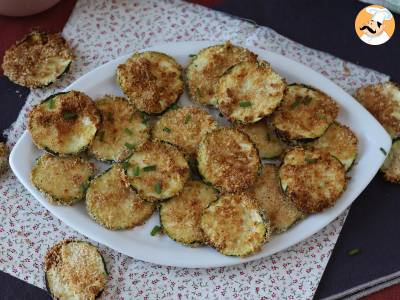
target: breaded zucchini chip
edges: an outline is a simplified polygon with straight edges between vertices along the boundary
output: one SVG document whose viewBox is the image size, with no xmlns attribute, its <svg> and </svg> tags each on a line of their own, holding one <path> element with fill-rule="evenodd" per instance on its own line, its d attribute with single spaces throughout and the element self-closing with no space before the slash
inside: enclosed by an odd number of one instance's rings
<svg viewBox="0 0 400 300">
<path fill-rule="evenodd" d="M 138 148 L 125 164 L 126 172 L 130 184 L 139 194 L 141 198 L 151 202 L 158 202 L 172 197 L 177 195 L 182 191 L 184 186 L 190 175 L 190 170 L 187 162 L 182 153 L 173 146 L 165 143 L 155 142 L 148 141 Z"/>
<path fill-rule="evenodd" d="M 287 145 L 276 135 L 275 129 L 270 121 L 271 120 L 262 120 L 256 123 L 247 125 L 239 125 L 236 127 L 239 131 L 243 132 L 248 135 L 255 145 L 259 152 L 259 156 L 263 159 L 270 159 L 275 158 L 280 156 Z"/>
<path fill-rule="evenodd" d="M 189 95 L 192 100 L 200 104 L 209 105 L 217 105 L 217 100 L 215 96 L 215 87 L 220 77 L 230 68 L 236 64 L 245 61 L 256 62 L 257 58 L 257 55 L 244 48 L 233 45 L 228 41 L 223 44 L 212 46 L 201 50 L 198 54 L 194 56 L 186 70 L 186 76 Z"/>
<path fill-rule="evenodd" d="M 183 92 L 184 88 L 184 83 L 182 79 L 182 70 L 180 65 L 171 57 L 163 53 L 148 51 L 141 53 L 136 53 L 123 64 L 119 65 L 117 69 L 117 81 L 123 92 L 137 109 L 148 114 L 160 114 L 177 101 Z"/>
<path fill-rule="evenodd" d="M 399 139 L 395 141 L 394 141 L 392 145 L 391 149 L 384 163 L 381 168 L 381 170 L 384 174 L 384 178 L 388 181 L 395 183 L 400 183 L 400 139 Z"/>
<path fill-rule="evenodd" d="M 270 222 L 271 228 L 274 233 L 280 233 L 285 231 L 297 221 L 305 216 L 304 214 L 298 210 L 295 206 L 286 196 L 282 191 L 280 184 L 279 185 L 278 169 L 275 165 L 269 164 L 265 164 L 261 174 L 257 179 L 255 185 L 249 190 L 255 197 L 255 198 L 259 203 L 265 214 Z"/>
<path fill-rule="evenodd" d="M 333 122 L 329 127 L 322 136 L 310 144 L 315 148 L 329 153 L 340 161 L 345 167 L 346 171 L 350 169 L 354 162 L 357 156 L 357 148 L 358 140 L 354 133 L 346 126 L 338 123 L 339 122 Z"/>
<path fill-rule="evenodd" d="M 336 158 L 329 154 L 320 150 L 295 147 L 287 152 L 284 157 L 283 162 L 279 170 L 279 177 L 282 189 L 285 193 L 294 203 L 297 209 L 305 213 L 313 213 L 320 212 L 326 208 L 334 205 L 347 186 L 347 180 L 344 166 Z"/>
<path fill-rule="evenodd" d="M 98 131 L 88 150 L 98 159 L 104 161 L 110 161 L 121 162 L 131 155 L 135 147 L 140 145 L 150 138 L 150 130 L 146 122 L 144 122 L 140 112 L 135 109 L 124 97 L 105 96 L 95 102 L 96 106 L 100 113 L 102 118 L 102 122 Z"/>
<path fill-rule="evenodd" d="M 171 239 L 189 246 L 196 246 L 204 242 L 203 233 L 200 228 L 200 220 L 203 210 L 210 205 L 209 204 L 217 199 L 217 193 L 212 187 L 205 184 L 200 181 L 189 181 L 185 186 L 181 194 L 166 201 L 161 203 L 160 212 L 160 220 L 163 230 Z"/>
<path fill-rule="evenodd" d="M 388 81 L 388 82 L 364 86 L 357 90 L 354 96 L 382 125 L 386 129 L 393 139 L 399 137 L 400 137 L 400 85 L 396 83 Z"/>
<path fill-rule="evenodd" d="M 108 275 L 103 257 L 95 246 L 85 241 L 71 240 L 64 240 L 54 245 L 47 251 L 44 262 L 46 286 L 52 298 L 61 300 L 74 299 L 94 299 L 100 296 L 105 287 L 108 280 Z"/>
<path fill-rule="evenodd" d="M 222 254 L 232 256 L 247 256 L 260 250 L 264 243 L 269 240 L 271 233 L 269 222 L 265 218 L 255 199 L 246 194 L 226 194 L 222 196 L 216 201 L 210 204 L 203 212 L 201 218 L 200 225 L 205 237 L 206 243 L 213 247 Z"/>
<path fill-rule="evenodd" d="M 323 92 L 311 87 L 299 84 L 292 84 L 287 86 L 282 103 L 275 113 L 272 119 L 274 124 L 278 131 L 279 135 L 288 140 L 308 140 L 320 137 L 337 117 L 339 108 L 335 101 Z"/>
<path fill-rule="evenodd" d="M 121 165 L 115 164 L 109 169 L 91 181 L 86 194 L 86 207 L 89 214 L 96 222 L 105 227 L 112 230 L 129 229 L 142 224 L 152 215 L 155 209 L 155 205 L 141 199 L 135 191 L 130 188 L 125 172 Z"/>
<path fill-rule="evenodd" d="M 236 192 L 244 190 L 251 186 L 255 181 L 261 165 L 257 150 L 250 139 L 247 135 L 233 128 L 220 128 L 206 134 L 201 141 L 197 155 L 198 167 L 200 173 L 206 181 L 210 183 L 222 192 Z"/>
<path fill-rule="evenodd" d="M 243 62 L 234 66 L 220 78 L 215 96 L 218 101 L 218 107 L 222 114 L 231 121 L 247 124 L 256 122 L 269 115 L 276 109 L 282 100 L 286 84 L 283 78 L 274 71 L 267 62 L 263 61 L 257 62 Z"/>
<path fill-rule="evenodd" d="M 23 86 L 33 88 L 46 86 L 53 82 L 62 75 L 67 72 L 71 63 L 74 58 L 72 50 L 64 39 L 60 34 L 48 34 L 44 32 L 37 31 L 33 31 L 7 50 L 4 56 L 2 66 L 5 75 L 12 81 Z"/>
<path fill-rule="evenodd" d="M 9 166 L 8 162 L 9 156 L 9 150 L 7 146 L 4 142 L 0 142 L 0 175 L 4 173 L 5 173 Z"/>
<path fill-rule="evenodd" d="M 175 110 L 171 110 L 162 115 L 155 125 L 152 131 L 152 135 L 154 139 L 170 143 L 176 146 L 186 154 L 195 154 L 201 139 L 205 133 L 209 132 L 216 128 L 217 128 L 217 123 L 209 113 L 201 109 L 193 107 L 183 107 Z"/>
<path fill-rule="evenodd" d="M 58 157 L 48 154 L 44 154 L 36 160 L 36 163 L 33 167 L 31 173 L 31 181 L 34 186 L 46 196 L 51 203 L 62 205 L 71 205 L 83 199 L 90 180 L 94 174 L 95 168 L 93 164 L 78 157 Z"/>
<path fill-rule="evenodd" d="M 59 155 L 65 155 L 76 154 L 86 149 L 94 138 L 100 123 L 100 117 L 93 101 L 88 96 L 81 92 L 74 91 L 56 94 L 46 99 L 40 104 L 36 105 L 29 114 L 28 127 L 32 137 L 33 141 L 38 148 L 43 149 L 51 153 Z"/>
</svg>

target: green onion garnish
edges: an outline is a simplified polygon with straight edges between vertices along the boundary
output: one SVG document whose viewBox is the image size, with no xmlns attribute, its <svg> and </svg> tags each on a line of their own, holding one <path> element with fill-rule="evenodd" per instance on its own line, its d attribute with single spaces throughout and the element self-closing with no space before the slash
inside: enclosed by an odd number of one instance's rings
<svg viewBox="0 0 400 300">
<path fill-rule="evenodd" d="M 77 116 L 77 114 L 72 112 L 64 112 L 63 114 L 63 118 L 67 120 L 75 119 Z"/>
<path fill-rule="evenodd" d="M 161 194 L 161 184 L 162 183 L 158 182 L 154 185 L 154 189 L 157 194 Z"/>
<path fill-rule="evenodd" d="M 386 157 L 387 153 L 386 150 L 381 147 L 380 146 L 380 150 Z"/>
<path fill-rule="evenodd" d="M 156 165 L 148 165 L 150 166 L 143 167 L 143 171 L 147 172 L 151 171 L 155 171 L 156 169 Z"/>
<path fill-rule="evenodd" d="M 348 251 L 348 255 L 351 256 L 357 255 L 357 254 L 361 253 L 361 250 L 358 248 L 353 248 L 355 249 L 350 249 L 352 250 Z"/>
<path fill-rule="evenodd" d="M 242 101 L 239 103 L 240 107 L 244 107 L 242 108 L 246 107 L 249 107 L 253 104 L 251 102 L 247 101 Z"/>
<path fill-rule="evenodd" d="M 178 105 L 176 102 L 172 104 L 169 109 L 172 110 L 174 110 L 180 107 Z"/>
<path fill-rule="evenodd" d="M 135 147 L 135 145 L 134 144 L 126 143 L 125 142 L 125 147 L 129 149 L 129 150 L 133 150 Z"/>
<path fill-rule="evenodd" d="M 84 184 L 83 182 L 80 186 L 80 191 L 83 193 L 86 191 L 89 185 L 86 181 Z"/>
<path fill-rule="evenodd" d="M 167 127 L 165 127 L 164 126 L 163 131 L 169 133 L 171 132 L 171 129 Z"/>
<path fill-rule="evenodd" d="M 297 107 L 300 103 L 300 100 L 299 99 L 295 99 L 295 101 L 291 103 L 290 108 L 293 109 Z"/>
<path fill-rule="evenodd" d="M 128 128 L 124 128 L 124 132 L 129 135 L 132 135 L 134 133 Z"/>
<path fill-rule="evenodd" d="M 49 109 L 53 109 L 55 106 L 55 102 L 54 97 L 49 100 L 48 101 L 48 107 Z"/>
<path fill-rule="evenodd" d="M 188 115 L 185 117 L 184 124 L 188 124 L 191 119 L 191 117 L 192 116 Z"/>
<path fill-rule="evenodd" d="M 312 97 L 308 96 L 305 96 L 303 100 L 303 102 L 305 105 L 309 105 L 312 100 Z"/>
<path fill-rule="evenodd" d="M 128 161 L 126 161 L 121 164 L 123 169 L 126 170 L 129 168 L 130 164 Z"/>
<path fill-rule="evenodd" d="M 151 236 L 154 236 L 162 230 L 161 226 L 157 225 L 155 226 L 154 226 L 150 233 Z"/>
<path fill-rule="evenodd" d="M 305 160 L 306 162 L 311 164 L 317 162 L 318 159 L 314 158 L 305 157 Z"/>
<path fill-rule="evenodd" d="M 134 172 L 134 176 L 139 176 L 140 174 L 140 167 L 138 166 L 136 166 Z"/>
<path fill-rule="evenodd" d="M 148 116 L 143 112 L 140 112 L 142 120 L 142 124 L 147 125 L 149 120 Z"/>
</svg>

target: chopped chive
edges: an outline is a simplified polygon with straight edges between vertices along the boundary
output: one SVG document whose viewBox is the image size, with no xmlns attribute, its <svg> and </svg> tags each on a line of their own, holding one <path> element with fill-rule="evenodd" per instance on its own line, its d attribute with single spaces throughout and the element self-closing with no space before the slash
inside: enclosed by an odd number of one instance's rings
<svg viewBox="0 0 400 300">
<path fill-rule="evenodd" d="M 107 120 L 111 122 L 114 120 L 113 117 L 113 113 L 112 112 L 108 112 L 107 115 Z"/>
<path fill-rule="evenodd" d="M 164 126 L 163 131 L 169 133 L 171 132 L 171 129 L 167 127 L 165 127 Z"/>
<path fill-rule="evenodd" d="M 148 116 L 143 112 L 140 112 L 142 120 L 142 124 L 147 125 L 149 120 Z"/>
<path fill-rule="evenodd" d="M 295 101 L 291 103 L 290 108 L 293 109 L 297 107 L 300 103 L 300 100 L 299 99 L 295 99 Z"/>
<path fill-rule="evenodd" d="M 242 101 L 239 103 L 240 107 L 246 108 L 244 107 L 249 107 L 253 104 L 251 102 L 247 101 Z"/>
<path fill-rule="evenodd" d="M 191 116 L 189 115 L 187 115 L 184 120 L 184 124 L 188 124 L 191 119 Z"/>
<path fill-rule="evenodd" d="M 381 147 L 380 146 L 380 150 L 386 157 L 387 153 L 386 150 Z"/>
<path fill-rule="evenodd" d="M 129 135 L 132 135 L 134 133 L 128 128 L 124 128 L 124 132 Z"/>
<path fill-rule="evenodd" d="M 161 184 L 162 183 L 158 182 L 154 185 L 154 189 L 157 194 L 161 194 Z"/>
<path fill-rule="evenodd" d="M 151 236 L 154 236 L 162 230 L 161 226 L 157 225 L 155 226 L 154 226 L 150 233 Z"/>
<path fill-rule="evenodd" d="M 156 165 L 148 165 L 150 166 L 143 167 L 143 171 L 147 172 L 151 171 L 155 171 L 156 169 Z"/>
<path fill-rule="evenodd" d="M 357 254 L 361 253 L 361 250 L 358 248 L 353 248 L 355 249 L 350 249 L 352 250 L 348 251 L 348 255 L 351 256 L 357 255 Z"/>
<path fill-rule="evenodd" d="M 139 176 L 140 174 L 140 167 L 138 166 L 136 166 L 134 172 L 134 176 Z"/>
<path fill-rule="evenodd" d="M 102 142 L 104 141 L 104 137 L 105 133 L 106 132 L 102 131 L 98 133 L 99 140 Z"/>
<path fill-rule="evenodd" d="M 303 100 L 303 102 L 305 105 L 309 105 L 312 100 L 312 97 L 308 96 L 305 96 Z"/>
<path fill-rule="evenodd" d="M 123 169 L 126 170 L 130 167 L 130 163 L 127 161 L 126 161 L 121 164 Z"/>
<path fill-rule="evenodd" d="M 133 150 L 135 147 L 135 145 L 134 144 L 126 143 L 125 142 L 125 147 L 129 149 L 129 150 Z"/>
<path fill-rule="evenodd" d="M 83 194 L 87 189 L 89 184 L 86 182 L 84 184 L 83 182 L 80 186 L 80 190 Z"/>
<path fill-rule="evenodd" d="M 172 104 L 169 109 L 172 110 L 178 109 L 179 108 L 177 103 L 176 102 Z"/>
<path fill-rule="evenodd" d="M 306 162 L 311 164 L 317 162 L 318 159 L 314 158 L 305 157 L 305 160 Z"/>
<path fill-rule="evenodd" d="M 55 106 L 55 102 L 54 97 L 49 100 L 48 101 L 48 107 L 49 109 L 53 109 Z"/>
<path fill-rule="evenodd" d="M 77 114 L 73 112 L 64 112 L 63 114 L 63 118 L 67 120 L 75 119 L 77 116 Z"/>
</svg>

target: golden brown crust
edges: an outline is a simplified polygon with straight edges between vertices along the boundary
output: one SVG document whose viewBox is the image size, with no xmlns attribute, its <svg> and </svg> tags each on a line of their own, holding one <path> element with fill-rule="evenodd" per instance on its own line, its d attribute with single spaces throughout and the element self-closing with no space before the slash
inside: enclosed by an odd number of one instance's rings
<svg viewBox="0 0 400 300">
<path fill-rule="evenodd" d="M 261 165 L 257 150 L 247 135 L 233 128 L 219 128 L 205 135 L 200 143 L 197 158 L 199 166 L 199 170 L 202 176 L 215 187 L 224 192 L 236 192 L 244 190 L 251 186 L 255 181 Z"/>
<path fill-rule="evenodd" d="M 201 139 L 205 133 L 209 132 L 216 128 L 217 128 L 217 123 L 209 113 L 202 109 L 191 107 L 183 107 L 175 110 L 171 110 L 165 113 L 157 122 L 153 128 L 152 135 L 154 139 L 170 143 L 176 146 L 186 154 L 195 154 Z"/>
<path fill-rule="evenodd" d="M 8 164 L 9 151 L 8 147 L 4 142 L 0 142 L 0 175 L 4 173 L 5 173 L 8 168 L 9 165 Z"/>
<path fill-rule="evenodd" d="M 305 213 L 313 213 L 320 212 L 326 208 L 334 205 L 347 186 L 347 180 L 344 166 L 335 158 L 328 153 L 314 149 L 305 149 L 301 147 L 294 147 L 285 154 L 283 162 L 279 170 L 279 176 L 282 188 L 299 210 Z"/>
<path fill-rule="evenodd" d="M 151 114 L 158 114 L 162 112 L 178 100 L 184 89 L 184 84 L 182 78 L 182 70 L 180 65 L 171 57 L 163 53 L 149 51 L 141 53 L 136 53 L 123 64 L 119 65 L 117 69 L 117 80 L 124 93 L 136 108 L 141 111 Z"/>
<path fill-rule="evenodd" d="M 47 85 L 53 81 L 65 71 L 66 65 L 59 66 L 60 69 L 50 70 L 48 65 L 53 63 L 55 58 L 59 58 L 68 62 L 74 59 L 73 53 L 67 42 L 58 33 L 50 34 L 38 31 L 33 31 L 7 50 L 6 51 L 3 60 L 2 67 L 6 76 L 12 81 L 21 85 L 33 88 Z M 49 75 L 53 79 L 49 81 L 38 80 L 41 78 L 47 78 Z M 51 72 L 55 73 L 55 77 Z"/>
<path fill-rule="evenodd" d="M 393 82 L 384 82 L 386 83 L 381 83 L 364 86 L 357 90 L 354 96 L 382 125 L 388 132 L 392 138 L 400 137 L 400 86 Z"/>
<path fill-rule="evenodd" d="M 381 171 L 383 172 L 384 176 L 385 179 L 390 182 L 396 183 L 400 183 L 400 140 L 398 140 L 393 143 L 390 151 L 383 165 L 382 164 Z"/>
<path fill-rule="evenodd" d="M 290 140 L 313 139 L 321 136 L 338 115 L 339 108 L 335 101 L 321 91 L 310 87 L 298 84 L 295 84 L 287 86 L 283 100 L 281 104 L 274 114 L 272 120 L 280 135 L 286 139 Z"/>
<path fill-rule="evenodd" d="M 201 50 L 192 60 L 186 71 L 186 75 L 189 95 L 192 100 L 200 104 L 211 105 L 216 105 L 217 103 L 215 96 L 215 87 L 219 79 L 229 68 L 238 63 L 244 61 L 250 61 L 255 62 L 257 59 L 257 55 L 244 48 L 233 45 L 228 41 L 223 44 L 212 46 Z"/>
<path fill-rule="evenodd" d="M 99 160 L 122 162 L 133 152 L 133 148 L 140 145 L 150 138 L 150 130 L 143 120 L 141 113 L 134 108 L 125 98 L 113 96 L 105 96 L 95 102 L 95 104 L 101 115 L 102 121 L 99 129 L 88 150 Z"/>
<path fill-rule="evenodd" d="M 262 61 L 256 62 L 242 62 L 234 66 L 219 79 L 218 85 L 215 95 L 218 101 L 218 107 L 222 114 L 231 121 L 247 124 L 256 122 L 269 115 L 276 109 L 281 102 L 286 85 L 284 79 L 273 70 L 267 62 Z"/>
</svg>

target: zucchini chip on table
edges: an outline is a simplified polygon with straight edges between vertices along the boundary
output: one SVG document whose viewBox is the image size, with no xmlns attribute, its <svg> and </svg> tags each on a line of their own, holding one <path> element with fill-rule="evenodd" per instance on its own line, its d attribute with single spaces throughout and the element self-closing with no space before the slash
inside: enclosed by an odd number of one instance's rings
<svg viewBox="0 0 400 300">
<path fill-rule="evenodd" d="M 311 144 L 315 148 L 327 152 L 339 160 L 345 167 L 346 171 L 350 169 L 354 162 L 357 156 L 357 146 L 358 140 L 354 133 L 346 126 L 338 123 L 334 122 L 326 131 L 323 135 Z"/>
<path fill-rule="evenodd" d="M 200 225 L 205 237 L 206 243 L 213 247 L 222 254 L 232 256 L 246 256 L 254 253 L 260 250 L 264 243 L 269 240 L 271 232 L 269 223 L 265 218 L 255 199 L 246 194 L 225 194 L 216 201 L 210 204 L 203 212 L 201 218 Z"/>
<path fill-rule="evenodd" d="M 126 172 L 130 184 L 139 194 L 141 198 L 151 202 L 158 202 L 172 197 L 177 195 L 182 191 L 184 186 L 190 175 L 190 170 L 187 162 L 182 153 L 173 146 L 165 143 L 155 142 L 148 141 L 141 146 L 137 148 L 133 155 L 129 158 L 125 164 Z"/>
<path fill-rule="evenodd" d="M 155 209 L 155 205 L 145 201 L 140 198 L 137 193 L 130 188 L 123 167 L 116 164 L 91 181 L 86 194 L 86 207 L 89 214 L 96 222 L 107 228 L 112 230 L 129 229 L 142 224 L 152 215 Z"/>
<path fill-rule="evenodd" d="M 256 123 L 247 125 L 237 125 L 237 129 L 242 132 L 248 135 L 255 145 L 259 152 L 259 156 L 263 159 L 271 159 L 279 157 L 282 153 L 285 148 L 286 148 L 286 144 L 276 135 L 275 129 L 270 121 L 271 120 L 263 120 Z"/>
<path fill-rule="evenodd" d="M 204 134 L 217 128 L 217 123 L 209 113 L 201 109 L 193 107 L 183 107 L 175 110 L 171 110 L 162 115 L 155 125 L 152 131 L 152 135 L 154 139 L 170 143 L 176 146 L 186 154 L 195 154 L 201 139 Z"/>
<path fill-rule="evenodd" d="M 336 118 L 339 110 L 338 105 L 326 94 L 314 88 L 299 84 L 292 84 L 287 86 L 282 103 L 275 113 L 272 120 L 280 136 L 288 140 L 308 140 L 320 137 Z"/>
<path fill-rule="evenodd" d="M 103 258 L 97 248 L 88 242 L 75 240 L 64 240 L 52 246 L 46 254 L 44 264 L 46 285 L 49 292 L 53 299 L 67 300 L 68 299 L 94 299 L 98 297 L 105 288 L 108 279 L 108 275 Z"/>
<path fill-rule="evenodd" d="M 36 163 L 33 167 L 31 173 L 31 181 L 34 186 L 46 196 L 51 203 L 63 205 L 71 205 L 83 199 L 84 198 L 89 181 L 94 174 L 95 168 L 93 164 L 78 157 L 58 157 L 48 154 L 44 154 L 36 160 Z"/>
<path fill-rule="evenodd" d="M 205 180 L 223 192 L 236 192 L 244 190 L 251 186 L 255 181 L 261 166 L 260 160 L 256 149 L 249 137 L 245 134 L 233 128 L 220 128 L 206 134 L 203 138 L 199 146 L 197 157 L 199 171 Z"/>
<path fill-rule="evenodd" d="M 102 117 L 102 122 L 98 131 L 88 150 L 98 159 L 104 161 L 110 161 L 121 162 L 131 155 L 135 147 L 139 146 L 144 142 L 149 139 L 149 129 L 140 112 L 135 109 L 125 98 L 110 96 L 106 96 L 94 102 Z"/>
<path fill-rule="evenodd" d="M 186 245 L 195 246 L 204 243 L 203 234 L 200 228 L 200 218 L 203 211 L 209 204 L 217 199 L 216 191 L 211 187 L 199 181 L 189 181 L 185 186 L 181 194 L 165 202 L 161 202 L 160 213 L 160 221 L 164 232 L 172 239 Z"/>
<path fill-rule="evenodd" d="M 2 67 L 6 76 L 12 81 L 23 86 L 33 88 L 45 86 L 53 82 L 64 73 L 68 71 L 70 65 L 74 57 L 72 50 L 64 39 L 58 33 L 54 34 L 49 34 L 38 31 L 33 31 L 19 41 L 5 52 Z"/>
<path fill-rule="evenodd" d="M 290 198 L 298 209 L 305 213 L 313 213 L 320 212 L 326 208 L 334 205 L 347 186 L 347 181 L 345 168 L 336 158 L 329 154 L 320 150 L 295 147 L 287 152 L 284 157 L 283 162 L 279 170 L 279 177 L 282 189 Z"/>
<path fill-rule="evenodd" d="M 136 53 L 123 64 L 119 65 L 117 69 L 117 81 L 123 92 L 137 109 L 148 114 L 160 114 L 177 101 L 183 92 L 184 88 L 184 83 L 182 79 L 182 70 L 180 65 L 171 57 L 163 53 L 148 51 L 141 53 Z"/>
<path fill-rule="evenodd" d="M 270 222 L 271 228 L 274 233 L 280 233 L 285 231 L 297 221 L 305 216 L 304 214 L 298 210 L 295 206 L 286 196 L 282 191 L 279 182 L 278 169 L 275 165 L 267 164 L 263 166 L 262 174 L 258 177 L 254 186 L 249 190 L 259 203 L 265 214 Z"/>
<path fill-rule="evenodd" d="M 223 44 L 212 46 L 201 50 L 198 54 L 194 56 L 186 70 L 187 85 L 190 98 L 197 103 L 207 105 L 217 105 L 217 100 L 215 97 L 215 87 L 219 79 L 229 68 L 238 63 L 245 61 L 255 62 L 257 59 L 257 55 L 244 48 L 233 45 L 228 41 Z"/>
<path fill-rule="evenodd" d="M 362 87 L 357 90 L 354 96 L 382 125 L 386 129 L 393 139 L 399 137 L 400 137 L 400 85 L 393 82 L 385 82 Z"/>
<path fill-rule="evenodd" d="M 231 121 L 247 124 L 256 122 L 269 115 L 277 108 L 282 100 L 286 84 L 283 78 L 274 71 L 266 61 L 258 62 L 244 62 L 234 66 L 220 78 L 217 89 L 216 96 L 218 103 L 218 107 L 222 114 Z"/>
<path fill-rule="evenodd" d="M 384 174 L 384 178 L 388 181 L 395 183 L 400 183 L 400 139 L 393 142 L 391 149 L 383 165 L 382 164 L 381 170 Z"/>
<path fill-rule="evenodd" d="M 100 123 L 100 117 L 93 101 L 88 96 L 81 92 L 74 91 L 56 94 L 47 98 L 41 103 L 35 106 L 29 114 L 28 127 L 35 145 L 39 148 L 58 155 L 63 155 L 76 154 L 86 149 L 94 138 Z"/>
</svg>

